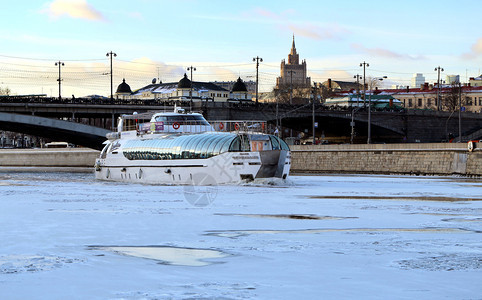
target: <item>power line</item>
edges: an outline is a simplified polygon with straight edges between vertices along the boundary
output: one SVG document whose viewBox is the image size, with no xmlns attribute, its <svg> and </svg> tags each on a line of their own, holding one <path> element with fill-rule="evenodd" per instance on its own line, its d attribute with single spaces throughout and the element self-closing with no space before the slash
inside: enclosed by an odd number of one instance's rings
<svg viewBox="0 0 482 300">
<path fill-rule="evenodd" d="M 52 61 L 55 59 L 48 58 L 50 59 L 44 58 L 39 58 L 25 57 L 21 57 L 5 55 L 0 54 L 0 58 L 1 57 L 16 59 L 29 60 L 40 61 Z M 105 59 L 62 59 L 65 61 L 73 61 L 71 62 L 78 61 L 100 61 Z"/>
</svg>

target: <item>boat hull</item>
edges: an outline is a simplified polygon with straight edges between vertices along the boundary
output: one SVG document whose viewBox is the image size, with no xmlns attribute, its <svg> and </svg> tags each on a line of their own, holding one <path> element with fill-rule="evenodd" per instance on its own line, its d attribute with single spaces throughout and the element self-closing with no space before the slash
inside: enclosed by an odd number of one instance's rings
<svg viewBox="0 0 482 300">
<path fill-rule="evenodd" d="M 289 174 L 291 161 L 290 150 L 270 150 L 255 152 L 226 152 L 207 159 L 186 159 L 164 160 L 128 160 L 120 154 L 96 159 L 95 172 L 96 179 L 114 181 L 153 184 L 180 185 L 205 185 L 232 184 L 262 178 L 281 178 L 286 179 Z"/>
</svg>

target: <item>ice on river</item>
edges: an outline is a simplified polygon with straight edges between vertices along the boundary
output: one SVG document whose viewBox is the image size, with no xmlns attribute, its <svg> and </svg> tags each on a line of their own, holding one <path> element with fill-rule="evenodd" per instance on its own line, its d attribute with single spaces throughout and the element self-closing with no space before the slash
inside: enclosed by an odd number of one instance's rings
<svg viewBox="0 0 482 300">
<path fill-rule="evenodd" d="M 0 173 L 0 299 L 300 299 L 480 299 L 482 294 L 482 180 L 447 177 L 373 176 L 355 175 L 293 176 L 286 182 L 268 181 L 232 186 L 191 187 L 128 184 L 95 181 L 92 174 L 72 173 Z"/>
</svg>

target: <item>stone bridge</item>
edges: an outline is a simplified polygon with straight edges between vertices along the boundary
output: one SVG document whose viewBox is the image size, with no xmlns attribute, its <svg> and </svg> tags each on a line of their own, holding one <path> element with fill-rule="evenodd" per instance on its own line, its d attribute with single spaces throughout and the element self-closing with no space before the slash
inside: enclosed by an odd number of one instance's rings
<svg viewBox="0 0 482 300">
<path fill-rule="evenodd" d="M 101 147 L 97 144 L 104 140 L 106 129 L 94 134 L 92 127 L 113 128 L 117 117 L 123 114 L 130 114 L 134 112 L 159 111 L 172 111 L 173 103 L 137 100 L 133 102 L 96 102 L 92 100 L 70 99 L 63 101 L 56 99 L 24 99 L 2 100 L 0 104 L 0 112 L 4 112 L 0 121 L 0 130 L 12 131 L 62 140 L 97 149 Z M 458 136 L 458 114 L 454 113 L 423 110 L 404 110 L 402 111 L 372 111 L 371 116 L 372 142 L 377 143 L 408 142 L 439 142 L 448 140 L 449 135 Z M 193 102 L 191 110 L 202 112 L 208 121 L 219 120 L 263 120 L 275 124 L 277 116 L 284 128 L 284 137 L 304 132 L 306 137 L 312 136 L 312 119 L 313 109 L 311 105 L 277 105 L 273 103 L 247 104 L 235 103 Z M 314 135 L 336 142 L 350 142 L 352 113 L 346 109 L 330 108 L 317 103 L 315 107 L 315 121 L 319 124 Z M 482 114 L 464 112 L 462 116 L 462 140 L 482 138 Z M 368 127 L 368 111 L 362 109 L 354 114 L 355 143 L 366 143 Z M 44 118 L 52 119 L 66 119 L 71 122 L 64 121 L 54 122 L 41 128 L 39 124 L 46 124 Z M 31 116 L 20 121 L 20 116 L 8 117 L 9 113 Z M 191 104 L 186 101 L 180 104 L 189 111 Z M 72 130 L 66 128 L 67 124 L 72 125 Z M 39 120 L 33 117 L 44 117 Z"/>
<path fill-rule="evenodd" d="M 52 140 L 69 142 L 74 144 L 83 146 L 98 150 L 102 149 L 102 144 L 106 139 L 106 134 L 111 131 L 102 128 L 66 121 L 35 116 L 6 113 L 0 113 L 0 129 L 2 130 L 28 134 L 31 135 L 44 137 Z"/>
</svg>

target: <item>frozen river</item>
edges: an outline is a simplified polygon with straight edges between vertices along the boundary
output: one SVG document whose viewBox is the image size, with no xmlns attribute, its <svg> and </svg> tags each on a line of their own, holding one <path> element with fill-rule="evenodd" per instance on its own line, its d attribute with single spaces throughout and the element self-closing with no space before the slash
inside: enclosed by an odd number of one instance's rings
<svg viewBox="0 0 482 300">
<path fill-rule="evenodd" d="M 292 176 L 287 183 L 264 183 L 233 186 L 199 187 L 155 186 L 94 181 L 92 173 L 14 173 L 2 172 L 0 179 L 0 299 L 363 299 L 482 299 L 482 180 L 465 178 L 343 175 L 309 176 Z"/>
</svg>

